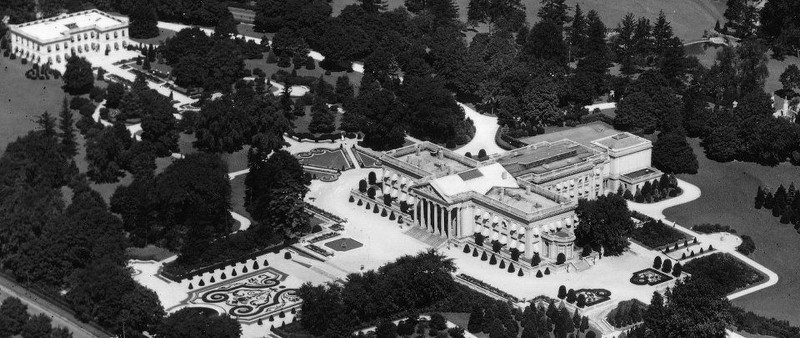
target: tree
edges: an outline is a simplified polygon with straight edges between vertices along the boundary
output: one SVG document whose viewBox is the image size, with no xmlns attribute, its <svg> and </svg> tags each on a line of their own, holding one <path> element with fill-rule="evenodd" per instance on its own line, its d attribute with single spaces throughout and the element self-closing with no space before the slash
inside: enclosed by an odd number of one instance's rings
<svg viewBox="0 0 800 338">
<path fill-rule="evenodd" d="M 467 327 L 467 330 L 472 333 L 477 333 L 481 332 L 484 325 L 484 312 L 482 308 L 477 305 L 473 305 L 471 314 L 470 314 Z"/>
<path fill-rule="evenodd" d="M 653 145 L 653 165 L 665 173 L 676 174 L 686 173 L 691 174 L 696 174 L 698 169 L 698 161 L 691 147 L 688 143 L 684 134 L 680 131 L 670 131 L 659 134 L 658 138 Z"/>
<path fill-rule="evenodd" d="M 125 176 L 123 169 L 122 155 L 126 148 L 124 141 L 120 139 L 114 128 L 105 127 L 98 133 L 87 140 L 86 149 L 86 158 L 89 163 L 87 176 L 97 183 L 108 183 L 117 182 L 118 179 Z"/>
<path fill-rule="evenodd" d="M 579 200 L 576 213 L 580 221 L 575 230 L 576 242 L 578 246 L 590 245 L 597 250 L 602 247 L 605 255 L 620 255 L 629 245 L 627 237 L 633 229 L 634 225 L 627 207 L 626 201 L 621 197 L 614 194 L 610 194 L 605 196 L 601 196 L 594 200 Z"/>
<path fill-rule="evenodd" d="M 43 313 L 41 313 L 31 317 L 23 326 L 20 335 L 24 338 L 51 338 L 51 334 L 52 330 L 50 317 Z"/>
<path fill-rule="evenodd" d="M 442 81 L 433 78 L 405 77 L 400 93 L 400 100 L 406 109 L 409 133 L 416 137 L 442 143 L 453 140 L 457 135 L 457 130 L 465 121 L 464 111 L 455 100 L 450 92 L 445 89 Z"/>
<path fill-rule="evenodd" d="M 782 85 L 784 90 L 789 91 L 800 90 L 800 68 L 794 64 L 790 64 L 784 71 L 780 76 L 780 81 Z"/>
<path fill-rule="evenodd" d="M 129 14 L 129 34 L 131 38 L 138 39 L 145 39 L 157 37 L 160 32 L 157 26 L 158 18 L 156 11 L 149 1 L 137 1 Z"/>
<path fill-rule="evenodd" d="M 62 77 L 64 82 L 64 90 L 71 95 L 80 95 L 89 93 L 94 86 L 94 76 L 92 72 L 92 64 L 84 58 L 73 55 L 66 60 L 66 70 Z"/>
<path fill-rule="evenodd" d="M 618 105 L 616 112 L 617 115 L 614 121 L 615 127 L 622 130 L 631 130 L 638 129 L 642 130 L 646 133 L 652 133 L 656 128 L 658 124 L 658 120 L 652 111 L 654 104 L 652 100 L 646 93 L 640 92 L 636 92 L 626 96 Z"/>
<path fill-rule="evenodd" d="M 264 235 L 276 234 L 287 235 L 301 231 L 308 227 L 308 215 L 303 211 L 304 205 L 303 199 L 307 193 L 310 180 L 304 174 L 302 167 L 295 157 L 285 151 L 281 150 L 273 153 L 266 162 L 253 162 L 250 166 L 251 171 L 247 176 L 245 182 L 246 189 L 245 204 L 252 217 L 261 224 L 259 228 Z"/>
<path fill-rule="evenodd" d="M 672 275 L 675 277 L 680 277 L 682 272 L 682 264 L 681 266 L 680 262 L 676 262 L 673 267 L 672 270 Z"/>
<path fill-rule="evenodd" d="M 448 329 L 447 328 L 447 321 L 444 317 L 444 316 L 439 313 L 433 313 L 431 316 L 430 322 L 429 323 L 430 327 L 431 327 L 440 331 Z"/>
<path fill-rule="evenodd" d="M 662 264 L 662 260 L 660 256 L 656 256 L 654 260 L 653 267 L 655 269 L 660 269 Z"/>
<path fill-rule="evenodd" d="M 558 293 L 558 298 L 560 299 L 564 299 L 566 296 L 566 287 L 563 285 L 562 284 L 559 288 Z"/>
<path fill-rule="evenodd" d="M 19 334 L 29 319 L 29 315 L 27 311 L 27 306 L 22 303 L 20 299 L 13 297 L 9 297 L 4 300 L 0 306 L 0 316 L 5 318 L 4 328 L 5 332 L 11 335 Z"/>
<path fill-rule="evenodd" d="M 236 320 L 227 315 L 216 315 L 218 314 L 207 315 L 190 308 L 184 308 L 164 318 L 163 322 L 156 327 L 154 335 L 158 338 L 169 338 L 198 337 L 202 336 L 226 338 L 237 338 L 241 336 L 242 332 L 241 324 Z"/>
<path fill-rule="evenodd" d="M 149 106 L 145 107 L 141 126 L 142 126 L 141 140 L 152 142 L 156 156 L 163 157 L 178 151 L 178 136 L 177 123 L 174 115 L 176 111 L 171 105 L 167 106 L 159 106 Z M 152 95 L 158 95 L 154 91 Z"/>
<path fill-rule="evenodd" d="M 125 90 L 124 86 L 120 83 L 112 82 L 108 84 L 106 91 L 106 106 L 109 108 L 118 108 L 124 94 L 125 94 Z"/>
<path fill-rule="evenodd" d="M 346 75 L 338 76 L 335 87 L 336 102 L 342 103 L 343 107 L 348 108 L 354 99 L 354 89 L 347 76 Z"/>
<path fill-rule="evenodd" d="M 573 20 L 568 14 L 570 9 L 565 0 L 541 0 L 542 6 L 539 10 L 537 15 L 544 21 L 550 21 L 560 26 L 561 26 Z"/>
<path fill-rule="evenodd" d="M 663 262 L 662 266 L 661 271 L 665 273 L 667 273 L 671 272 L 672 268 L 672 261 L 668 259 L 667 259 Z"/>
<path fill-rule="evenodd" d="M 522 50 L 522 55 L 528 56 L 528 62 L 540 61 L 549 61 L 558 66 L 562 66 L 566 64 L 568 53 L 567 46 L 564 41 L 562 31 L 562 27 L 556 22 L 548 20 L 544 20 L 535 24 L 528 35 L 527 40 Z"/>
<path fill-rule="evenodd" d="M 72 113 L 68 106 L 66 97 L 64 97 L 62 105 L 62 109 L 59 115 L 59 124 L 61 143 L 64 153 L 68 157 L 74 157 L 77 153 L 77 144 L 75 140 L 75 134 L 74 121 Z"/>
</svg>

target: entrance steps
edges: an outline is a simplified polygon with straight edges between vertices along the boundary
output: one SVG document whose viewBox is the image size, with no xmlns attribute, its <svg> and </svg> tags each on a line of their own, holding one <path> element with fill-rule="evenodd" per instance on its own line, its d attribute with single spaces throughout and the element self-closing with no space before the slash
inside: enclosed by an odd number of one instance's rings
<svg viewBox="0 0 800 338">
<path fill-rule="evenodd" d="M 575 271 L 579 272 L 587 270 L 591 267 L 588 262 L 587 262 L 583 260 L 579 260 L 577 261 L 572 263 L 573 267 L 575 270 Z"/>
<path fill-rule="evenodd" d="M 403 233 L 418 240 L 421 242 L 434 248 L 438 248 L 442 246 L 447 242 L 447 238 L 440 236 L 440 235 L 428 232 L 427 229 L 417 226 L 411 226 L 411 228 Z"/>
</svg>

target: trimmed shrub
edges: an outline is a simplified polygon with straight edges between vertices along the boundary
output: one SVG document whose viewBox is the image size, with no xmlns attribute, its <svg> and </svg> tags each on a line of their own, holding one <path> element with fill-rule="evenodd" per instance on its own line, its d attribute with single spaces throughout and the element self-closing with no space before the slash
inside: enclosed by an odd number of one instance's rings
<svg viewBox="0 0 800 338">
<path fill-rule="evenodd" d="M 505 269 L 506 266 L 504 260 L 501 259 L 500 261 L 499 268 L 501 269 Z"/>
<path fill-rule="evenodd" d="M 484 261 L 488 260 L 488 256 L 485 251 L 484 251 L 482 255 L 481 256 L 481 260 Z"/>
<path fill-rule="evenodd" d="M 563 300 L 566 296 L 567 294 L 567 290 L 565 286 L 563 285 L 562 284 L 559 288 L 557 296 L 558 298 Z"/>
<path fill-rule="evenodd" d="M 354 202 L 355 200 L 353 196 L 351 195 L 348 200 L 350 203 Z"/>
<path fill-rule="evenodd" d="M 524 275 L 523 269 L 521 268 L 520 268 L 517 275 L 520 277 L 523 277 Z"/>
<path fill-rule="evenodd" d="M 557 256 L 556 263 L 558 265 L 564 264 L 566 260 L 566 258 L 564 254 L 563 253 L 559 253 Z"/>
<path fill-rule="evenodd" d="M 577 299 L 575 292 L 573 289 L 569 289 L 568 293 L 567 291 L 566 301 L 571 304 L 575 303 L 575 302 Z"/>
<path fill-rule="evenodd" d="M 285 252 L 284 257 L 286 260 L 287 258 L 287 260 L 292 258 L 292 257 L 291 253 L 287 251 L 288 252 Z"/>
<path fill-rule="evenodd" d="M 545 275 L 550 275 L 550 271 L 548 266 L 545 270 Z"/>
<path fill-rule="evenodd" d="M 584 308 L 586 304 L 586 298 L 584 294 L 580 294 L 577 298 L 576 305 L 580 308 Z"/>
<path fill-rule="evenodd" d="M 497 260 L 495 254 L 492 254 L 490 258 L 489 263 L 491 265 L 493 265 L 497 264 Z"/>
<path fill-rule="evenodd" d="M 474 248 L 473 251 L 472 256 L 474 257 L 478 257 L 479 255 L 477 248 Z"/>
<path fill-rule="evenodd" d="M 667 259 L 663 262 L 662 266 L 661 271 L 665 273 L 670 273 L 672 269 L 672 261 L 668 259 Z"/>
<path fill-rule="evenodd" d="M 662 264 L 662 260 L 660 256 L 656 256 L 654 260 L 653 267 L 655 269 L 660 269 Z"/>
<path fill-rule="evenodd" d="M 466 253 L 470 253 L 470 249 L 469 245 L 465 244 L 464 247 L 463 252 Z"/>
<path fill-rule="evenodd" d="M 537 270 L 536 277 L 538 278 L 542 278 L 543 276 L 542 272 L 539 270 L 538 272 Z"/>
<path fill-rule="evenodd" d="M 511 263 L 509 263 L 509 266 L 507 271 L 510 273 L 512 273 L 516 272 L 516 270 L 513 264 Z"/>
</svg>

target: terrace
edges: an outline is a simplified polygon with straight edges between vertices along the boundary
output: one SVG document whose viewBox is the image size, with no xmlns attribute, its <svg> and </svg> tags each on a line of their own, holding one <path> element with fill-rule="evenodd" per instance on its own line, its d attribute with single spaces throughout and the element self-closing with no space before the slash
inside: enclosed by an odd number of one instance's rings
<svg viewBox="0 0 800 338">
<path fill-rule="evenodd" d="M 494 188 L 485 195 L 488 197 L 498 201 L 504 204 L 524 212 L 534 212 L 546 208 L 557 206 L 557 203 L 545 197 L 522 188 Z"/>
<path fill-rule="evenodd" d="M 497 162 L 504 166 L 513 176 L 517 177 L 530 174 L 537 176 L 545 176 L 565 170 L 573 166 L 581 166 L 583 163 L 594 167 L 594 160 L 598 154 L 590 149 L 573 141 L 564 139 L 556 142 L 542 142 L 512 151 L 498 158 Z"/>
</svg>

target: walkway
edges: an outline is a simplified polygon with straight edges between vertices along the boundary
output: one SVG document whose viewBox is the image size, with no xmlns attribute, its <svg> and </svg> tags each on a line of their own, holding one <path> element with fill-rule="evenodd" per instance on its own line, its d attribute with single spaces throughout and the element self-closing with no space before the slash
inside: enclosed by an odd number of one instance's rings
<svg viewBox="0 0 800 338">
<path fill-rule="evenodd" d="M 20 299 L 23 303 L 27 305 L 29 313 L 36 314 L 43 313 L 49 316 L 52 320 L 53 327 L 60 326 L 65 327 L 72 333 L 74 338 L 110 337 L 108 335 L 97 329 L 85 323 L 81 322 L 68 311 L 44 299 L 39 298 L 24 289 L 17 283 L 0 275 L 0 301 L 7 296 L 12 296 Z"/>
<path fill-rule="evenodd" d="M 465 145 L 457 149 L 458 153 L 463 154 L 469 151 L 472 155 L 476 156 L 481 149 L 484 149 L 488 155 L 502 153 L 506 151 L 495 143 L 495 137 L 499 127 L 497 117 L 479 114 L 476 110 L 460 102 L 458 104 L 464 109 L 466 117 L 470 118 L 474 123 L 476 129 L 475 134 L 471 141 Z"/>
<path fill-rule="evenodd" d="M 697 238 L 700 242 L 710 244 L 719 251 L 728 253 L 761 272 L 763 275 L 767 276 L 768 280 L 760 284 L 751 287 L 728 295 L 727 298 L 731 300 L 756 292 L 777 284 L 779 277 L 776 273 L 735 250 L 740 241 L 730 241 L 731 237 L 737 237 L 733 235 L 715 233 L 713 234 L 701 234 L 684 227 L 666 219 L 663 214 L 664 210 L 670 207 L 690 202 L 700 197 L 701 193 L 699 188 L 683 180 L 678 180 L 678 186 L 684 191 L 680 196 L 659 202 L 650 204 L 644 204 L 628 201 L 629 208 L 658 220 L 662 220 L 667 224 L 673 224 L 674 228 Z"/>
</svg>

